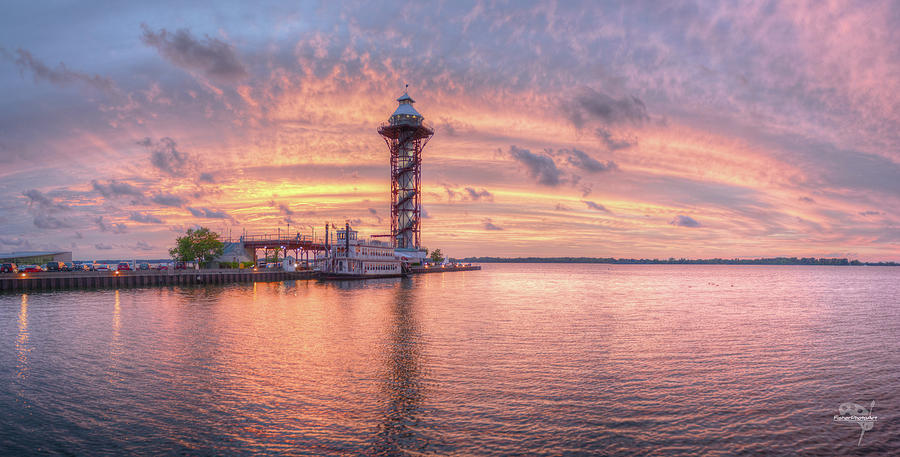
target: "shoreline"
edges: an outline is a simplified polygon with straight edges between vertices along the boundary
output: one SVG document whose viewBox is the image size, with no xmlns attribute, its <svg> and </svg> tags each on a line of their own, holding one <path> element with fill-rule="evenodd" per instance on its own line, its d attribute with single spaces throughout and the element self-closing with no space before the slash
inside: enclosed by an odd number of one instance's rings
<svg viewBox="0 0 900 457">
<path fill-rule="evenodd" d="M 818 259 L 812 258 L 806 259 L 786 258 L 724 259 L 626 259 L 578 257 L 544 258 L 533 257 L 517 258 L 474 257 L 459 259 L 451 259 L 456 262 L 467 263 L 511 263 L 534 264 L 598 264 L 621 265 L 718 265 L 751 266 L 759 265 L 766 266 L 900 266 L 900 263 L 891 261 L 883 262 L 864 262 L 842 258 L 824 258 Z"/>
</svg>

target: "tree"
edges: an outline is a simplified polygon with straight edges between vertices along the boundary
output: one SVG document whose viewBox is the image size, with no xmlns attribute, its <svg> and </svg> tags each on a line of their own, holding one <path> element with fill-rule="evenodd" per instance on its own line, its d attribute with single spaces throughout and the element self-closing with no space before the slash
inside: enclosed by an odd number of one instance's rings
<svg viewBox="0 0 900 457">
<path fill-rule="evenodd" d="M 217 257 L 222 255 L 224 251 L 224 245 L 219 239 L 219 234 L 211 231 L 205 227 L 201 227 L 195 230 L 193 229 L 188 229 L 185 236 L 176 238 L 176 246 L 168 251 L 174 260 L 187 262 L 196 260 L 201 263 L 208 263 Z"/>
<path fill-rule="evenodd" d="M 444 259 L 443 255 L 440 249 L 439 248 L 434 250 L 433 250 L 430 255 L 431 261 L 436 264 L 437 264 L 441 263 Z"/>
</svg>

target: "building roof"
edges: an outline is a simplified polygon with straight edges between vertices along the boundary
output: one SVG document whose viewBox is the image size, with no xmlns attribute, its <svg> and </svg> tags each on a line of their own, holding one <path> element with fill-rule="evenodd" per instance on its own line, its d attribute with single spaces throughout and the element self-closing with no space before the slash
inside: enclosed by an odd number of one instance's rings
<svg viewBox="0 0 900 457">
<path fill-rule="evenodd" d="M 23 257 L 36 256 L 51 255 L 62 254 L 70 251 L 16 251 L 18 252 L 0 253 L 0 258 L 5 257 Z"/>
<path fill-rule="evenodd" d="M 215 259 L 215 261 L 224 262 L 230 262 L 234 261 L 243 262 L 248 262 L 252 261 L 242 242 L 225 242 L 224 247 L 223 254 Z"/>
<path fill-rule="evenodd" d="M 420 117 L 422 117 L 421 114 L 416 111 L 411 104 L 400 104 L 392 115 L 392 116 L 403 115 L 410 115 Z"/>
<path fill-rule="evenodd" d="M 409 93 L 404 93 L 401 97 L 397 99 L 399 106 L 391 116 L 393 122 L 396 116 L 414 116 L 421 119 L 422 115 L 415 110 L 412 105 L 415 101 L 407 94 Z"/>
<path fill-rule="evenodd" d="M 57 251 L 23 251 L 4 253 L 0 253 L 0 260 L 7 259 L 21 258 L 32 257 L 49 256 L 65 254 L 71 254 L 71 251 L 63 251 L 59 250 Z"/>
</svg>

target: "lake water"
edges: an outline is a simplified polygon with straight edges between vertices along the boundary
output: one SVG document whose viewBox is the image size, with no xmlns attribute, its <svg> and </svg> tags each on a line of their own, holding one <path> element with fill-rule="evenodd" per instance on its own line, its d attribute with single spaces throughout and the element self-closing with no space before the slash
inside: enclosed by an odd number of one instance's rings
<svg viewBox="0 0 900 457">
<path fill-rule="evenodd" d="M 0 295 L 0 452 L 4 455 L 59 454 L 80 455 L 158 454 L 195 455 L 699 455 L 900 455 L 900 267 L 849 267 L 487 264 L 482 271 L 419 275 L 409 279 L 325 283 L 314 281 Z M 860 425 L 833 422 L 840 403 L 872 404 L 878 420 L 858 445 Z"/>
</svg>

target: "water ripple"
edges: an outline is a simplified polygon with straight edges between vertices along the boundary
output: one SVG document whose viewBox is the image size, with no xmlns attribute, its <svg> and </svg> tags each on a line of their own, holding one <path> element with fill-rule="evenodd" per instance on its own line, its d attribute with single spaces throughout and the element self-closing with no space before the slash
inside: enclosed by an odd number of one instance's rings
<svg viewBox="0 0 900 457">
<path fill-rule="evenodd" d="M 0 296 L 0 450 L 5 454 L 338 455 L 769 455 L 900 454 L 900 356 L 899 269 L 815 267 L 487 265 L 481 272 L 427 275 L 407 279 L 333 283 L 296 281 L 218 286 L 55 292 Z M 859 426 L 832 423 L 839 404 L 850 401 L 867 404 L 874 399 L 879 420 L 858 448 Z"/>
</svg>

